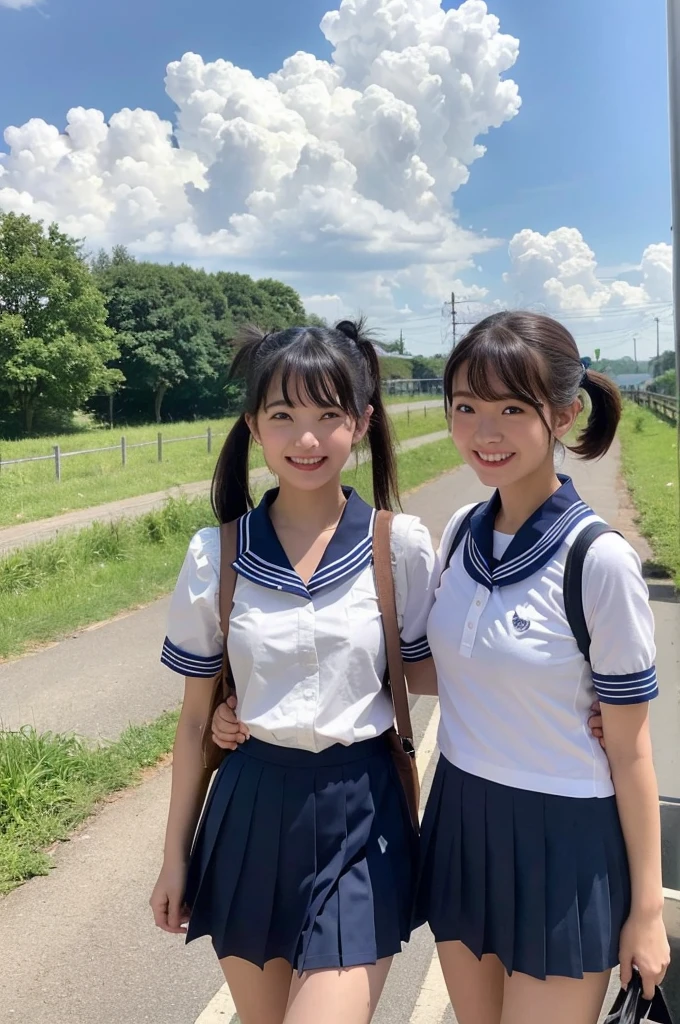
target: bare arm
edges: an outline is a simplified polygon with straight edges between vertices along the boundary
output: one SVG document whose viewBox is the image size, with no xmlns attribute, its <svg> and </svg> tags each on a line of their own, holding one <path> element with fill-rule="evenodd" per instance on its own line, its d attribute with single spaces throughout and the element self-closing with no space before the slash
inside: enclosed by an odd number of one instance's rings
<svg viewBox="0 0 680 1024">
<path fill-rule="evenodd" d="M 416 662 L 405 662 L 404 667 L 408 689 L 412 694 L 434 696 L 438 696 L 438 686 L 434 660 L 430 657 L 424 660 Z"/>
<path fill-rule="evenodd" d="M 648 717 L 649 704 L 618 705 L 603 703 L 601 708 L 608 755 L 628 858 L 631 881 L 631 911 L 620 940 L 621 978 L 624 985 L 631 979 L 633 963 L 641 973 L 646 997 L 651 998 L 655 986 L 662 979 L 669 961 L 670 953 L 662 918 L 663 900 L 661 869 L 661 845 L 658 789 L 652 757 L 652 749 Z"/>
<path fill-rule="evenodd" d="M 213 679 L 188 677 L 185 681 L 184 701 L 177 728 L 173 751 L 172 782 L 171 795 L 165 839 L 163 865 L 150 901 L 157 926 L 171 933 L 183 933 L 182 924 L 188 920 L 188 909 L 183 903 L 187 864 L 194 835 L 210 780 L 211 773 L 203 766 L 202 741 L 203 730 L 210 708 Z"/>
</svg>

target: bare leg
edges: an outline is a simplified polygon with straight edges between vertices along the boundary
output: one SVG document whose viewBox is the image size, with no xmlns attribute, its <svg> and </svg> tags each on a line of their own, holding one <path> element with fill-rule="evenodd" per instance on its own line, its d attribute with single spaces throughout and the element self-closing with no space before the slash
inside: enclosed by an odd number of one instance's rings
<svg viewBox="0 0 680 1024">
<path fill-rule="evenodd" d="M 439 942 L 438 954 L 449 996 L 459 1024 L 500 1024 L 503 1002 L 505 972 L 501 963 L 495 955 L 484 955 L 480 961 L 462 942 Z"/>
<path fill-rule="evenodd" d="M 544 1024 L 548 1021 L 552 1024 L 597 1024 L 607 990 L 610 976 L 608 972 L 586 974 L 583 979 L 551 977 L 543 981 L 518 973 L 506 978 L 501 1024 Z"/>
<path fill-rule="evenodd" d="M 265 964 L 264 970 L 249 962 L 235 957 L 221 959 L 220 963 L 236 1007 L 241 1024 L 283 1024 L 290 991 L 292 969 L 289 963 L 282 959 L 271 960 Z"/>
<path fill-rule="evenodd" d="M 296 975 L 292 981 L 288 1006 L 285 1018 L 285 1024 L 337 1024 L 370 1024 L 390 969 L 392 958 L 384 958 L 375 964 L 344 969 L 324 969 L 307 972 L 300 978 Z"/>
</svg>

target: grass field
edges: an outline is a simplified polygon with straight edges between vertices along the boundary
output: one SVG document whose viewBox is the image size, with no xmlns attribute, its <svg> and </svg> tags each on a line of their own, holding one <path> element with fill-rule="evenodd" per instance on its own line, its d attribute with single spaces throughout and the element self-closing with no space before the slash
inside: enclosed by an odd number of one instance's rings
<svg viewBox="0 0 680 1024">
<path fill-rule="evenodd" d="M 122 466 L 120 434 L 104 431 L 93 431 L 52 438 L 14 442 L 0 442 L 0 461 L 49 453 L 55 443 L 62 449 L 61 483 L 56 482 L 54 461 L 14 465 L 0 468 L 0 527 L 47 518 L 67 512 L 170 488 L 177 485 L 209 479 L 212 474 L 219 449 L 234 420 L 224 420 L 162 425 L 164 443 L 163 461 L 158 463 L 156 442 L 158 430 L 155 426 L 131 428 L 126 432 L 127 466 Z M 447 428 L 443 414 L 438 409 L 396 412 L 393 419 L 397 440 L 403 440 Z M 213 432 L 213 452 L 208 454 L 206 439 L 172 443 L 173 438 L 206 434 L 209 425 Z M 68 457 L 66 453 L 108 445 L 117 445 L 113 451 Z M 261 450 L 253 447 L 251 463 L 253 467 L 263 464 Z M 131 448 L 134 444 L 151 443 L 149 447 Z"/>
<path fill-rule="evenodd" d="M 190 536 L 199 527 L 213 522 L 207 500 L 170 502 L 162 511 L 148 514 L 135 521 L 95 527 L 32 547 L 0 561 L 0 655 L 17 654 L 40 642 L 57 638 L 89 623 L 102 620 L 125 608 L 149 601 L 172 589 Z M 31 728 L 12 733 L 0 731 L 0 895 L 34 875 L 47 873 L 52 862 L 44 847 L 67 836 L 105 796 L 138 780 L 143 769 L 158 762 L 172 747 L 177 714 L 163 714 L 157 722 L 128 729 L 117 742 L 92 749 L 75 737 L 36 734 Z M 403 494 L 459 465 L 460 460 L 448 438 L 399 455 L 399 474 Z M 356 488 L 367 500 L 371 500 L 371 467 L 366 463 L 344 474 L 344 482 Z"/>
<path fill-rule="evenodd" d="M 663 422 L 650 412 L 630 402 L 625 402 L 620 434 L 622 453 L 622 469 L 638 512 L 641 533 L 649 540 L 656 561 L 668 570 L 680 588 L 680 545 L 678 519 L 678 483 L 677 436 L 675 428 Z"/>
</svg>

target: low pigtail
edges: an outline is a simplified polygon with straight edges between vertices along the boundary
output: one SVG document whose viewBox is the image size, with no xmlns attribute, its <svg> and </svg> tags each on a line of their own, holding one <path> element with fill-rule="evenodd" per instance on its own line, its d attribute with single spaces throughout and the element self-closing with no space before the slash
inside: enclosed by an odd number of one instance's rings
<svg viewBox="0 0 680 1024">
<path fill-rule="evenodd" d="M 230 522 L 242 516 L 254 506 L 249 484 L 249 455 L 252 436 L 243 412 L 228 434 L 219 456 L 214 473 L 211 488 L 211 503 L 214 514 L 220 523 Z M 235 353 L 228 377 L 229 383 L 238 379 L 248 378 L 259 350 L 268 335 L 256 327 L 247 325 L 240 329 L 233 342 Z"/>
<path fill-rule="evenodd" d="M 400 503 L 394 440 L 390 420 L 383 402 L 380 365 L 377 353 L 362 319 L 356 323 L 352 321 L 342 321 L 335 328 L 354 341 L 366 362 L 369 379 L 371 386 L 369 402 L 373 410 L 367 433 L 367 438 L 371 453 L 374 504 L 377 509 L 393 509 L 401 507 Z"/>
<path fill-rule="evenodd" d="M 578 436 L 577 444 L 569 447 L 572 452 L 585 460 L 595 460 L 605 455 L 613 442 L 622 412 L 622 405 L 619 389 L 612 379 L 598 372 L 588 369 L 582 375 L 581 386 L 589 397 L 591 407 L 586 427 Z"/>
<path fill-rule="evenodd" d="M 214 513 L 220 524 L 233 521 L 252 509 L 254 504 L 249 487 L 249 457 L 251 433 L 243 413 L 229 432 L 218 459 L 213 478 L 211 490 L 211 502 Z"/>
</svg>

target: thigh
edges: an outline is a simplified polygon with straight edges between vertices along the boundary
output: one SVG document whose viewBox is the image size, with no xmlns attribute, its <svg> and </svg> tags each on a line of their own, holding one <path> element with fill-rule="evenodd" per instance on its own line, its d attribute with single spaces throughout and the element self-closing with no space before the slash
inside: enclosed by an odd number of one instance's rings
<svg viewBox="0 0 680 1024">
<path fill-rule="evenodd" d="M 459 1024 L 500 1024 L 503 999 L 505 972 L 500 960 L 494 955 L 484 955 L 480 961 L 462 942 L 450 941 L 437 944 L 438 954 L 448 993 Z"/>
<path fill-rule="evenodd" d="M 235 957 L 221 959 L 220 963 L 236 1007 L 240 1024 L 283 1024 L 290 991 L 292 969 L 289 963 L 282 959 L 269 960 L 262 969 L 245 960 Z"/>
<path fill-rule="evenodd" d="M 518 973 L 506 978 L 505 984 L 501 1024 L 544 1024 L 548 1021 L 552 1024 L 597 1024 L 608 987 L 611 971 L 587 974 L 581 979 L 556 977 L 540 980 Z"/>
<path fill-rule="evenodd" d="M 321 1020 L 326 1024 L 369 1024 L 375 1011 L 390 969 L 392 958 L 386 957 L 373 964 L 341 969 L 333 968 L 308 971 L 300 979 L 297 975 L 292 980 L 288 1007 L 285 1017 L 285 1024 L 317 1024 Z"/>
</svg>

